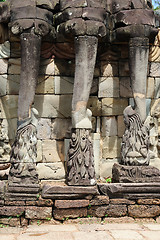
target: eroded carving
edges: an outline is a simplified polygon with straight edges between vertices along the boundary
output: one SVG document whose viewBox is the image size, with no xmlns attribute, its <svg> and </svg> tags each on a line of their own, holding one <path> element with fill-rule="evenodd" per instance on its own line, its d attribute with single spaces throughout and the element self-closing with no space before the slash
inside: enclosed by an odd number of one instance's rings
<svg viewBox="0 0 160 240">
<path fill-rule="evenodd" d="M 137 114 L 135 110 L 133 110 L 131 106 L 128 106 L 124 111 L 124 120 L 126 128 L 122 139 L 121 156 L 122 154 L 121 160 L 121 164 L 128 165 L 148 165 L 150 160 L 149 155 L 149 129 L 143 123 L 138 113 Z"/>
<path fill-rule="evenodd" d="M 90 137 L 90 130 L 86 129 L 73 129 L 72 132 L 72 136 L 70 141 L 69 152 L 68 150 L 67 169 L 67 181 L 68 185 L 94 185 L 96 181 L 95 180 L 94 160 L 93 153 L 93 148 L 92 143 Z"/>
<path fill-rule="evenodd" d="M 34 109 L 33 108 L 31 117 L 25 121 L 20 122 L 18 127 L 15 141 L 12 147 L 11 156 L 11 167 L 10 171 L 9 182 L 13 183 L 28 184 L 34 184 L 38 183 L 38 175 L 36 171 L 36 167 L 37 147 L 37 133 L 36 129 L 37 125 L 37 118 L 38 112 Z"/>
</svg>

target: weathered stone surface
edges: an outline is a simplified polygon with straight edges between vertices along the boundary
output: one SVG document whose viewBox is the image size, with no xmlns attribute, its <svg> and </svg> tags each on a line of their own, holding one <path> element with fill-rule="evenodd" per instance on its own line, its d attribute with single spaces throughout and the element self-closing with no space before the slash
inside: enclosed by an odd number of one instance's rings
<svg viewBox="0 0 160 240">
<path fill-rule="evenodd" d="M 45 60 L 41 60 L 40 64 L 40 68 L 39 73 L 41 75 L 46 75 L 44 74 L 49 75 L 54 75 L 55 71 L 55 66 L 54 59 L 43 59 Z"/>
<path fill-rule="evenodd" d="M 43 198 L 58 199 L 75 199 L 84 198 L 86 196 L 91 195 L 99 195 L 99 193 L 97 189 L 97 187 L 86 187 L 64 186 L 56 186 L 49 184 L 45 184 L 42 189 L 42 196 Z"/>
<path fill-rule="evenodd" d="M 99 98 L 106 97 L 119 97 L 119 78 L 117 77 L 101 77 L 100 80 L 99 85 L 99 89 L 98 96 Z"/>
<path fill-rule="evenodd" d="M 16 227 L 20 226 L 20 218 L 16 218 L 18 217 L 14 218 L 13 217 L 11 218 L 0 218 L 0 224 L 5 225 L 7 225 L 11 227 Z"/>
<path fill-rule="evenodd" d="M 121 139 L 115 136 L 110 136 L 112 137 L 107 137 L 103 138 L 103 142 L 102 157 L 105 158 L 115 158 L 120 157 L 120 153 Z"/>
<path fill-rule="evenodd" d="M 120 62 L 119 63 L 119 73 L 120 77 L 129 77 L 129 65 L 128 61 L 122 61 Z"/>
<path fill-rule="evenodd" d="M 121 115 L 123 114 L 123 110 L 128 106 L 128 102 L 127 99 L 119 99 L 115 98 L 117 99 L 109 98 L 103 98 L 102 101 L 102 116 L 106 116 Z"/>
<path fill-rule="evenodd" d="M 18 96 L 14 95 L 8 95 L 3 97 L 2 98 L 2 117 L 5 118 L 9 119 L 12 118 L 17 118 L 17 114 L 18 102 Z"/>
<path fill-rule="evenodd" d="M 119 217 L 126 216 L 127 212 L 127 207 L 124 205 L 108 205 L 104 206 L 94 206 L 89 209 L 88 210 L 88 214 L 92 216 L 99 217 Z"/>
<path fill-rule="evenodd" d="M 125 129 L 124 118 L 123 116 L 118 116 L 118 137 L 122 137 L 124 133 Z"/>
<path fill-rule="evenodd" d="M 152 62 L 150 63 L 149 76 L 154 77 L 160 77 L 160 63 L 156 62 Z"/>
<path fill-rule="evenodd" d="M 44 199 L 40 197 L 39 198 L 37 201 L 26 201 L 26 206 L 32 206 L 47 207 L 52 207 L 53 205 L 53 201 L 50 199 Z"/>
<path fill-rule="evenodd" d="M 18 95 L 19 91 L 20 77 L 20 75 L 14 75 L 10 74 L 8 75 L 7 88 L 7 94 L 12 95 Z"/>
<path fill-rule="evenodd" d="M 109 203 L 115 205 L 134 205 L 135 203 L 135 201 L 132 201 L 127 199 L 123 199 L 117 198 L 119 199 L 110 199 Z"/>
<path fill-rule="evenodd" d="M 36 162 L 39 163 L 37 162 L 42 162 L 42 157 L 43 159 L 42 152 L 42 142 L 43 141 L 39 140 L 37 142 L 37 155 Z"/>
<path fill-rule="evenodd" d="M 119 183 L 126 182 L 133 182 L 137 183 L 144 182 L 160 182 L 160 170 L 152 166 L 127 166 L 118 164 L 114 164 L 113 168 L 112 169 L 112 181 L 115 182 L 121 182 Z"/>
<path fill-rule="evenodd" d="M 63 209 L 74 208 L 79 208 L 88 207 L 89 203 L 89 200 L 55 200 L 55 202 L 54 206 L 59 209 Z"/>
<path fill-rule="evenodd" d="M 101 194 L 106 195 L 112 198 L 123 198 L 132 200 L 143 199 L 159 199 L 160 197 L 159 191 L 160 187 L 160 183 L 112 183 L 108 184 L 98 184 L 98 188 Z"/>
<path fill-rule="evenodd" d="M 52 120 L 51 129 L 51 139 L 60 139 L 69 138 L 70 136 L 72 123 L 71 125 L 71 119 L 65 119 L 57 118 Z"/>
<path fill-rule="evenodd" d="M 71 218 L 86 217 L 87 215 L 87 208 L 77 208 L 61 209 L 56 209 L 56 207 L 53 211 L 53 215 L 55 219 L 60 220 L 65 220 L 67 218 Z"/>
<path fill-rule="evenodd" d="M 154 78 L 149 77 L 147 83 L 147 87 L 146 98 L 153 98 L 154 96 L 154 91 L 155 85 Z"/>
<path fill-rule="evenodd" d="M 50 207 L 26 207 L 25 212 L 25 217 L 31 219 L 42 219 L 51 218 L 52 216 L 52 208 Z"/>
<path fill-rule="evenodd" d="M 2 206 L 4 207 L 0 207 L 0 215 L 3 216 L 20 216 L 24 213 L 25 209 L 25 207 L 21 207 L 13 206 L 12 207 L 8 206 Z"/>
<path fill-rule="evenodd" d="M 160 213 L 160 207 L 156 205 L 132 205 L 128 206 L 128 215 L 132 217 L 137 217 L 141 218 L 146 217 L 155 217 L 159 215 Z"/>
<path fill-rule="evenodd" d="M 129 77 L 121 77 L 120 80 L 120 97 L 126 97 L 124 98 L 128 97 L 128 98 L 133 96 L 131 85 L 131 81 Z"/>
<path fill-rule="evenodd" d="M 102 195 L 94 197 L 91 201 L 90 199 L 90 205 L 93 206 L 101 205 L 105 205 L 109 204 L 109 197 L 107 196 L 103 196 Z"/>
<path fill-rule="evenodd" d="M 61 76 L 62 77 L 56 76 L 55 79 L 55 94 L 72 94 L 73 92 L 73 88 L 74 78 L 69 77 L 65 77 Z"/>
<path fill-rule="evenodd" d="M 36 94 L 54 94 L 55 92 L 55 78 L 52 76 L 40 75 L 38 78 L 36 90 Z"/>
<path fill-rule="evenodd" d="M 105 179 L 112 176 L 112 170 L 113 164 L 118 162 L 118 159 L 103 159 L 103 157 L 100 161 L 100 178 L 101 176 L 104 180 L 105 183 L 106 181 Z"/>
<path fill-rule="evenodd" d="M 25 201 L 12 201 L 6 200 L 5 203 L 5 205 L 10 206 L 24 206 L 25 205 Z"/>
<path fill-rule="evenodd" d="M 36 95 L 35 97 L 35 101 L 34 106 L 38 111 L 40 116 L 43 118 L 53 118 L 58 117 L 62 118 L 66 117 L 67 118 L 71 116 L 71 100 L 72 96 L 68 95 L 60 95 L 62 96 L 54 95 L 43 95 L 45 96 L 40 95 Z"/>
<path fill-rule="evenodd" d="M 42 142 L 43 158 L 43 162 L 48 163 L 52 163 L 64 161 L 64 153 L 63 155 L 64 150 L 63 141 L 49 140 L 45 140 Z"/>
<path fill-rule="evenodd" d="M 37 169 L 36 167 L 39 177 L 40 180 L 44 179 L 45 180 L 60 180 L 65 178 L 65 173 L 64 166 L 62 162 L 58 162 L 54 163 L 38 163 L 37 165 Z"/>
<path fill-rule="evenodd" d="M 117 121 L 115 117 L 102 117 L 102 137 L 106 137 L 106 136 L 110 137 L 111 136 L 117 136 Z"/>
<path fill-rule="evenodd" d="M 88 101 L 87 108 L 89 108 L 91 111 L 93 116 L 101 116 L 101 110 L 102 112 L 101 107 L 101 102 L 97 97 L 93 96 L 94 97 L 90 97 Z"/>
<path fill-rule="evenodd" d="M 101 218 L 94 217 L 86 218 L 80 218 L 80 217 L 77 219 L 69 219 L 63 222 L 63 224 L 100 224 L 101 222 Z"/>
<path fill-rule="evenodd" d="M 160 78 L 155 78 L 155 92 L 154 90 L 155 94 L 155 98 L 160 98 Z"/>
<path fill-rule="evenodd" d="M 101 76 L 102 76 L 110 77 L 115 76 L 113 77 L 118 76 L 118 62 L 111 62 L 105 61 L 101 61 Z"/>
<path fill-rule="evenodd" d="M 42 118 L 38 121 L 37 132 L 37 138 L 40 139 L 44 139 L 42 140 L 46 139 L 50 139 L 51 133 L 51 120 L 49 119 Z"/>
<path fill-rule="evenodd" d="M 160 199 L 138 199 L 137 202 L 138 204 L 143 205 L 159 205 L 160 203 Z"/>
<path fill-rule="evenodd" d="M 6 95 L 7 91 L 6 93 L 7 88 L 6 90 L 7 86 L 7 75 L 3 74 L 4 75 L 0 75 L 0 96 L 2 96 Z"/>
<path fill-rule="evenodd" d="M 7 74 L 8 66 L 8 60 L 4 59 L 0 59 L 0 74 Z"/>
</svg>

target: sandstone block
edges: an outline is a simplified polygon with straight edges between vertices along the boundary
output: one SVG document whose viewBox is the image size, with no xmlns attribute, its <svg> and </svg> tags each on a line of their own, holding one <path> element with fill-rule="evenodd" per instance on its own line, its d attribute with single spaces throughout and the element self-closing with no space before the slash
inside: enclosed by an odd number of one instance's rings
<svg viewBox="0 0 160 240">
<path fill-rule="evenodd" d="M 91 201 L 90 199 L 90 205 L 92 206 L 94 206 L 97 205 L 95 206 L 100 205 L 108 205 L 109 203 L 109 198 L 110 197 L 101 195 L 99 196 L 94 197 Z"/>
<path fill-rule="evenodd" d="M 71 123 L 71 119 L 67 119 L 55 118 L 57 119 L 52 119 L 51 130 L 51 139 L 60 139 L 69 138 L 70 136 L 71 129 L 72 125 Z"/>
<path fill-rule="evenodd" d="M 42 140 L 46 139 L 50 139 L 51 133 L 51 121 L 50 119 L 42 118 L 40 120 L 39 118 L 37 129 L 37 138 L 40 139 L 44 139 Z"/>
<path fill-rule="evenodd" d="M 7 94 L 12 95 L 18 95 L 19 93 L 20 76 L 21 75 L 14 75 L 10 74 L 8 75 L 7 88 Z"/>
<path fill-rule="evenodd" d="M 160 203 L 160 199 L 138 199 L 137 202 L 138 204 L 143 205 L 159 205 Z"/>
<path fill-rule="evenodd" d="M 127 98 L 133 97 L 132 89 L 131 86 L 131 82 L 130 77 L 121 77 L 120 80 L 120 97 L 126 97 L 124 98 L 128 97 Z"/>
<path fill-rule="evenodd" d="M 55 200 L 55 207 L 60 209 L 64 209 L 67 208 L 65 209 L 72 208 L 79 208 L 88 207 L 89 203 L 89 200 Z"/>
<path fill-rule="evenodd" d="M 4 207 L 0 207 L 0 215 L 3 216 L 13 216 L 17 217 L 15 216 L 20 216 L 24 213 L 25 207 L 11 206 L 2 206 Z"/>
<path fill-rule="evenodd" d="M 133 201 L 126 199 L 122 199 L 119 198 L 115 199 L 110 199 L 110 204 L 117 205 L 134 205 L 135 203 L 135 201 Z"/>
<path fill-rule="evenodd" d="M 54 84 L 55 80 L 53 76 L 42 75 L 41 74 L 38 78 L 36 90 L 36 94 L 54 94 L 55 90 L 55 88 Z"/>
<path fill-rule="evenodd" d="M 112 175 L 112 168 L 115 162 L 116 163 L 117 163 L 117 159 L 101 159 L 100 164 L 100 177 L 105 178 L 111 177 Z"/>
<path fill-rule="evenodd" d="M 107 159 L 108 158 L 115 158 L 120 157 L 121 145 L 121 139 L 117 137 L 113 136 L 109 137 L 107 137 L 103 138 L 103 144 L 102 157 Z"/>
<path fill-rule="evenodd" d="M 101 116 L 101 110 L 102 112 L 101 106 L 101 102 L 98 98 L 93 96 L 94 97 L 90 97 L 88 101 L 87 107 L 92 111 L 92 115 L 95 116 Z"/>
<path fill-rule="evenodd" d="M 5 96 L 7 92 L 6 89 L 7 91 L 7 74 L 2 74 L 4 75 L 0 75 L 0 97 L 3 96 Z"/>
<path fill-rule="evenodd" d="M 62 118 L 66 117 L 67 118 L 71 116 L 71 104 L 72 96 L 68 95 L 60 95 L 62 96 L 54 95 L 37 95 L 36 94 L 35 99 L 34 107 L 38 110 L 39 114 L 42 118 L 54 118 L 58 117 Z"/>
<path fill-rule="evenodd" d="M 51 218 L 52 216 L 52 208 L 50 207 L 38 207 L 32 206 L 34 207 L 26 207 L 25 213 L 25 217 L 31 219 L 42 219 Z"/>
<path fill-rule="evenodd" d="M 7 74 L 8 68 L 8 60 L 4 59 L 0 59 L 0 74 Z"/>
<path fill-rule="evenodd" d="M 99 217 L 121 217 L 126 215 L 127 213 L 127 207 L 124 205 L 108 205 L 104 206 L 94 206 L 89 209 L 88 210 L 88 214 L 92 216 Z"/>
<path fill-rule="evenodd" d="M 125 129 L 124 118 L 123 116 L 118 116 L 118 137 L 122 137 L 124 133 Z"/>
<path fill-rule="evenodd" d="M 77 208 L 61 209 L 56 209 L 56 207 L 53 211 L 53 215 L 55 219 L 60 220 L 65 220 L 67 218 L 71 218 L 86 217 L 87 215 L 87 208 Z"/>
<path fill-rule="evenodd" d="M 122 78 L 123 77 L 129 76 L 129 65 L 128 61 L 123 61 L 119 62 L 119 74 Z"/>
<path fill-rule="evenodd" d="M 102 77 L 100 78 L 99 89 L 98 96 L 99 98 L 106 97 L 119 97 L 119 78 L 117 77 Z"/>
<path fill-rule="evenodd" d="M 158 62 L 152 62 L 150 63 L 149 76 L 154 77 L 160 77 L 160 63 Z"/>
<path fill-rule="evenodd" d="M 16 218 L 18 217 L 14 218 L 13 217 L 11 218 L 0 218 L 0 224 L 5 225 L 7 225 L 11 227 L 19 227 L 20 225 L 20 218 Z"/>
<path fill-rule="evenodd" d="M 110 77 L 115 76 L 113 77 L 118 76 L 118 62 L 113 62 L 115 61 L 110 62 L 106 61 L 101 61 L 101 67 L 100 65 L 101 69 L 101 76 L 102 76 Z"/>
<path fill-rule="evenodd" d="M 2 97 L 2 104 L 1 113 L 3 118 L 9 118 L 9 119 L 13 118 L 17 118 L 18 101 L 18 96 L 14 95 L 9 95 Z"/>
<path fill-rule="evenodd" d="M 43 59 L 43 61 L 42 59 L 40 63 L 39 74 L 42 75 L 46 75 L 44 74 L 49 75 L 54 75 L 55 71 L 55 66 L 54 59 Z"/>
<path fill-rule="evenodd" d="M 37 156 L 36 161 L 37 163 L 42 162 L 43 158 L 42 157 L 42 142 L 43 141 L 39 140 L 37 142 Z"/>
<path fill-rule="evenodd" d="M 18 74 L 19 76 L 21 69 L 21 59 L 19 58 L 14 59 L 16 58 L 10 58 L 8 62 L 8 74 L 15 74 L 13 75 Z"/>
<path fill-rule="evenodd" d="M 115 117 L 102 117 L 102 135 L 103 137 L 110 136 L 116 136 L 117 134 L 117 121 Z"/>
<path fill-rule="evenodd" d="M 56 76 L 55 79 L 55 94 L 72 94 L 73 92 L 73 88 L 74 78 L 72 77 L 66 77 L 60 76 L 62 77 Z"/>
<path fill-rule="evenodd" d="M 159 215 L 160 213 L 160 207 L 156 205 L 131 205 L 129 206 L 128 207 L 128 212 L 129 216 L 134 217 L 140 217 L 138 218 L 149 217 L 147 218 L 151 217 L 155 217 Z"/>
<path fill-rule="evenodd" d="M 102 101 L 102 116 L 108 116 L 117 115 L 121 115 L 123 114 L 123 110 L 128 106 L 128 100 L 126 99 L 119 99 L 107 98 L 103 98 Z"/>
<path fill-rule="evenodd" d="M 63 141 L 49 140 L 44 140 L 42 143 L 43 158 L 43 162 L 49 163 L 50 162 L 61 162 L 61 160 L 64 161 L 64 146 Z"/>
<path fill-rule="evenodd" d="M 57 162 L 55 163 L 38 163 L 37 166 L 37 170 L 39 177 L 40 180 L 61 180 L 65 178 L 65 173 L 64 166 L 62 162 Z"/>
<path fill-rule="evenodd" d="M 25 205 L 25 201 L 12 201 L 6 200 L 5 203 L 5 205 L 10 206 L 24 206 Z"/>
<path fill-rule="evenodd" d="M 153 97 L 158 98 L 160 98 L 160 78 L 155 78 L 155 89 L 154 93 L 155 91 L 155 96 Z"/>
<path fill-rule="evenodd" d="M 154 89 L 155 87 L 154 78 L 149 77 L 147 83 L 147 87 L 146 98 L 153 98 L 154 96 Z"/>
</svg>

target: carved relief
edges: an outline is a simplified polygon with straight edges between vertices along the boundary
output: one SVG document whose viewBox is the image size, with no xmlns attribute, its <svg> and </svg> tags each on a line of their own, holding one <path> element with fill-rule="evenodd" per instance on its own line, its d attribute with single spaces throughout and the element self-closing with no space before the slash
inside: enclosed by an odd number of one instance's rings
<svg viewBox="0 0 160 240">
<path fill-rule="evenodd" d="M 93 148 L 92 143 L 90 137 L 90 130 L 86 129 L 73 129 L 72 132 L 72 136 L 70 141 L 69 152 L 68 150 L 67 169 L 67 181 L 68 185 L 94 185 L 95 183 L 95 174 L 94 165 Z"/>
<path fill-rule="evenodd" d="M 33 108 L 31 118 L 26 120 L 26 121 L 21 122 L 17 130 L 16 138 L 14 143 L 12 147 L 11 156 L 11 167 L 10 172 L 9 181 L 13 183 L 29 184 L 33 184 L 38 183 L 38 175 L 36 171 L 36 167 L 37 147 L 37 133 L 36 129 L 37 125 L 37 119 L 36 119 L 38 112 L 34 109 Z"/>
<path fill-rule="evenodd" d="M 128 106 L 124 111 L 124 120 L 126 128 L 122 139 L 121 154 L 122 155 L 120 163 L 126 165 L 148 165 L 150 160 L 149 155 L 149 129 L 143 124 L 139 114 L 134 111 L 131 106 Z"/>
</svg>

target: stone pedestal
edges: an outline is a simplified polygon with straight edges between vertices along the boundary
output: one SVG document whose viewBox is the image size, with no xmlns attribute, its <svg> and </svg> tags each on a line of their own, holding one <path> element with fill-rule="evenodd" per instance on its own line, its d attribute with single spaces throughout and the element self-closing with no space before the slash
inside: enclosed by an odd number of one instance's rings
<svg viewBox="0 0 160 240">
<path fill-rule="evenodd" d="M 149 183 L 160 182 L 160 170 L 152 166 L 129 166 L 121 165 L 116 163 L 113 165 L 112 172 L 112 181 L 116 183 Z"/>
</svg>

